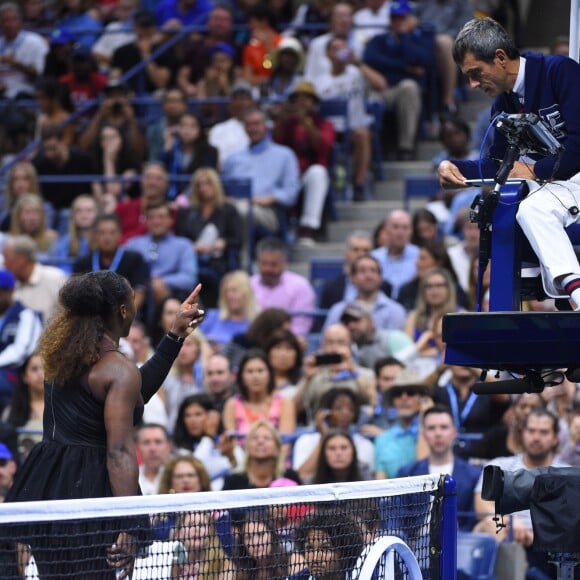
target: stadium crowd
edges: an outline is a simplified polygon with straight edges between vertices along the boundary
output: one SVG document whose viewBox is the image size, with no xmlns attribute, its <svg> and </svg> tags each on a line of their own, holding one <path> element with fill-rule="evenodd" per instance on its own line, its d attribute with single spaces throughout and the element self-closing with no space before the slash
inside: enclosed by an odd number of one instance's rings
<svg viewBox="0 0 580 580">
<path fill-rule="evenodd" d="M 184 297 L 201 280 L 205 321 L 185 342 L 162 389 L 149 402 L 134 437 L 144 495 L 354 481 L 448 472 L 458 480 L 459 529 L 493 531 L 489 507 L 477 498 L 482 463 L 499 457 L 505 466 L 580 465 L 580 404 L 576 385 L 567 381 L 539 395 L 482 397 L 471 392 L 479 370 L 444 365 L 440 325 L 444 314 L 475 309 L 478 229 L 467 216 L 474 190 L 455 192 L 411 214 L 400 207 L 380 220 L 373 235 L 354 229 L 344 243 L 344 269 L 320 288 L 291 270 L 291 231 L 301 244 L 314 245 L 328 226 L 328 198 L 346 173 L 353 202 L 372 198 L 373 119 L 367 103 L 378 102 L 389 115 L 394 155 L 403 162 L 416 158 L 417 140 L 430 112 L 440 123 L 441 158 L 474 158 L 469 124 L 457 115 L 458 73 L 450 52 L 457 31 L 487 3 L 458 0 L 367 0 L 353 3 L 333 0 L 213 3 L 206 0 L 123 0 L 93 3 L 82 0 L 25 0 L 21 5 L 0 3 L 0 131 L 5 180 L 0 228 L 4 270 L 0 270 L 0 484 L 3 495 L 41 431 L 44 402 L 43 364 L 34 349 L 44 323 L 54 314 L 60 285 L 71 275 L 108 268 L 125 276 L 134 288 L 137 317 L 120 349 L 139 366 L 148 360 Z M 532 545 L 530 517 L 514 516 L 512 537 L 526 549 Z M 235 198 L 230 182 L 250 180 L 252 200 Z M 323 115 L 325 101 L 346 100 L 346 113 Z M 549 308 L 548 303 L 527 303 L 526 309 Z M 156 528 L 162 538 L 172 532 L 165 524 Z"/>
</svg>

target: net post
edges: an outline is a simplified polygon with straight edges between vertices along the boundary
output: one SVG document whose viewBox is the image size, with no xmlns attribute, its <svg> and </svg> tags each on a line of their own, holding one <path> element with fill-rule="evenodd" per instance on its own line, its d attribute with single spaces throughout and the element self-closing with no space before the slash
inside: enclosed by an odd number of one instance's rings
<svg viewBox="0 0 580 580">
<path fill-rule="evenodd" d="M 456 481 L 449 475 L 445 475 L 443 483 L 442 529 L 441 542 L 440 577 L 449 580 L 456 580 L 457 572 L 457 508 Z"/>
</svg>

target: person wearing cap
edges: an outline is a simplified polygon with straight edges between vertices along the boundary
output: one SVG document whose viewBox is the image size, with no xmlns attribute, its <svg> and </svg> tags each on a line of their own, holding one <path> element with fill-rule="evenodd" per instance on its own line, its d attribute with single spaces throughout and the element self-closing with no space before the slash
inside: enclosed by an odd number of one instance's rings
<svg viewBox="0 0 580 580">
<path fill-rule="evenodd" d="M 71 32 L 75 38 L 76 42 L 90 49 L 97 40 L 103 28 L 98 15 L 90 9 L 88 0 L 77 0 L 73 1 L 65 1 L 57 3 L 57 19 L 55 25 L 59 28 L 65 28 Z"/>
<path fill-rule="evenodd" d="M 290 37 L 283 37 L 273 56 L 273 68 L 271 76 L 265 84 L 265 91 L 271 97 L 283 98 L 285 99 L 290 96 L 296 84 L 300 82 L 304 64 L 304 50 L 300 42 L 296 38 Z"/>
<path fill-rule="evenodd" d="M 321 226 L 324 205 L 330 183 L 329 170 L 330 158 L 335 138 L 335 133 L 332 124 L 321 116 L 317 110 L 319 99 L 313 84 L 307 81 L 299 81 L 290 92 L 288 103 L 282 107 L 281 113 L 277 120 L 273 136 L 275 141 L 292 149 L 297 157 L 300 169 L 302 182 L 302 210 L 300 215 L 298 236 L 300 242 L 311 245 Z"/>
<path fill-rule="evenodd" d="M 5 2 L 0 7 L 0 96 L 7 99 L 20 98 L 34 98 L 35 91 L 34 83 L 38 75 L 42 74 L 48 49 L 46 41 L 37 33 L 23 30 L 22 14 L 19 6 L 12 2 Z"/>
<path fill-rule="evenodd" d="M 424 411 L 421 418 L 422 436 L 425 441 L 429 451 L 428 456 L 418 461 L 405 465 L 398 470 L 396 477 L 404 477 L 426 475 L 433 473 L 451 474 L 457 486 L 457 509 L 462 515 L 458 517 L 458 529 L 470 532 L 475 524 L 474 511 L 474 490 L 478 482 L 482 470 L 481 466 L 473 465 L 454 455 L 453 449 L 457 433 L 450 408 L 440 405 L 434 405 Z"/>
<path fill-rule="evenodd" d="M 3 498 L 6 492 L 12 485 L 14 476 L 16 472 L 17 464 L 11 451 L 4 443 L 0 443 L 0 501 L 3 501 Z"/>
<path fill-rule="evenodd" d="M 373 368 L 377 360 L 385 356 L 393 356 L 405 362 L 403 353 L 413 347 L 413 342 L 402 330 L 392 329 L 379 329 L 375 327 L 372 310 L 368 304 L 358 299 L 347 304 L 343 311 L 340 321 L 348 328 L 353 343 L 354 357 L 360 365 L 369 368 Z"/>
<path fill-rule="evenodd" d="M 232 85 L 228 105 L 229 118 L 219 123 L 217 123 L 208 131 L 208 142 L 218 149 L 220 166 L 222 167 L 229 157 L 233 154 L 247 149 L 250 144 L 250 139 L 245 129 L 244 123 L 243 119 L 247 111 L 255 107 L 255 102 L 253 96 L 253 90 L 251 85 L 245 81 L 239 80 Z"/>
<path fill-rule="evenodd" d="M 387 400 L 395 408 L 397 415 L 397 422 L 391 427 L 375 439 L 375 456 L 376 478 L 381 479 L 395 478 L 401 467 L 417 460 L 417 443 L 420 431 L 420 414 L 429 394 L 428 388 L 412 377 L 404 383 L 400 378 L 387 392 Z"/>
<path fill-rule="evenodd" d="M 19 301 L 14 299 L 14 291 L 16 283 L 16 278 L 9 270 L 1 269 L 0 274 L 0 404 L 0 410 L 10 403 L 13 391 L 18 381 L 19 368 L 26 360 L 33 353 L 42 330 L 42 326 L 39 314 L 26 307 Z"/>
<path fill-rule="evenodd" d="M 205 24 L 208 15 L 213 5 L 209 0 L 162 0 L 156 5 L 154 17 L 158 27 L 166 30 L 179 28 L 183 26 Z"/>
<path fill-rule="evenodd" d="M 428 73 L 435 65 L 435 44 L 433 30 L 421 27 L 408 0 L 397 0 L 391 3 L 390 14 L 390 31 L 374 36 L 366 45 L 362 60 L 372 70 L 382 76 L 382 87 L 378 86 L 372 87 L 378 91 L 388 107 L 395 107 L 397 133 L 397 154 L 399 159 L 405 161 L 412 160 L 415 156 L 416 141 L 422 106 L 422 93 Z"/>
<path fill-rule="evenodd" d="M 381 291 L 382 281 L 381 267 L 377 259 L 370 255 L 364 255 L 355 259 L 351 267 L 351 279 L 357 291 L 354 298 L 361 301 L 371 309 L 374 323 L 378 329 L 387 329 L 399 330 L 403 328 L 406 317 L 406 312 L 400 304 L 387 296 Z M 340 320 L 348 302 L 342 301 L 332 306 L 327 315 L 324 328 Z"/>
<path fill-rule="evenodd" d="M 140 3 L 138 0 L 119 0 L 118 4 L 113 7 L 114 17 L 105 27 L 103 32 L 92 48 L 92 54 L 96 61 L 101 72 L 107 72 L 109 68 L 114 51 L 120 47 L 135 40 L 135 34 L 133 30 L 133 20 L 134 14 Z"/>
<path fill-rule="evenodd" d="M 71 98 L 76 108 L 80 107 L 88 100 L 93 100 L 98 98 L 107 84 L 107 77 L 96 70 L 96 64 L 89 48 L 78 43 L 72 50 L 71 57 L 71 70 L 66 74 L 57 78 L 59 82 L 67 87 Z"/>
<path fill-rule="evenodd" d="M 184 91 L 188 98 L 197 97 L 197 84 L 204 76 L 206 70 L 210 64 L 211 56 L 210 52 L 213 46 L 221 42 L 234 48 L 234 62 L 238 62 L 239 50 L 234 37 L 233 26 L 233 15 L 231 6 L 221 3 L 214 5 L 208 15 L 206 29 L 203 34 L 196 32 L 184 40 L 183 55 L 180 61 L 176 81 L 178 86 Z"/>
<path fill-rule="evenodd" d="M 111 77 L 121 77 L 138 65 L 144 63 L 143 67 L 127 81 L 132 91 L 138 96 L 148 96 L 157 90 L 166 88 L 170 82 L 173 70 L 177 69 L 177 64 L 173 49 L 166 50 L 154 57 L 150 58 L 160 45 L 158 39 L 154 14 L 146 10 L 140 10 L 134 14 L 133 21 L 135 40 L 119 47 L 113 53 L 111 61 Z"/>
</svg>

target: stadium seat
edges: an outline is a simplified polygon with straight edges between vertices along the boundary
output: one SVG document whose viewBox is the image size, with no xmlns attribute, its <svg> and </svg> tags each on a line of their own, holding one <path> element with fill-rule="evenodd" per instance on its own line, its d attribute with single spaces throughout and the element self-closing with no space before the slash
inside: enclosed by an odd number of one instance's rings
<svg viewBox="0 0 580 580">
<path fill-rule="evenodd" d="M 404 207 L 408 212 L 410 209 L 410 200 L 417 197 L 431 199 L 440 191 L 439 178 L 433 175 L 406 175 L 404 182 Z"/>
<path fill-rule="evenodd" d="M 495 580 L 494 572 L 498 548 L 498 544 L 494 537 L 486 534 L 466 532 L 459 532 L 457 536 L 457 563 L 458 577 L 460 572 L 463 578 L 469 578 L 473 580 Z"/>
<path fill-rule="evenodd" d="M 344 263 L 344 258 L 326 257 L 312 257 L 310 263 L 310 281 L 316 293 L 316 302 L 319 306 L 322 288 L 325 282 L 333 279 L 337 277 L 341 274 Z"/>
</svg>

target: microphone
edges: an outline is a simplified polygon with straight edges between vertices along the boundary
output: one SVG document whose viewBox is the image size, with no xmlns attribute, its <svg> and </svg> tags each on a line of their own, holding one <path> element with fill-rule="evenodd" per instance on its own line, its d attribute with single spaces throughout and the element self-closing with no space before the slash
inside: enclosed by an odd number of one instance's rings
<svg viewBox="0 0 580 580">
<path fill-rule="evenodd" d="M 514 394 L 537 393 L 542 392 L 544 387 L 543 383 L 538 385 L 526 378 L 522 379 L 511 379 L 489 382 L 476 382 L 472 388 L 473 392 L 479 395 L 506 394 Z"/>
</svg>

